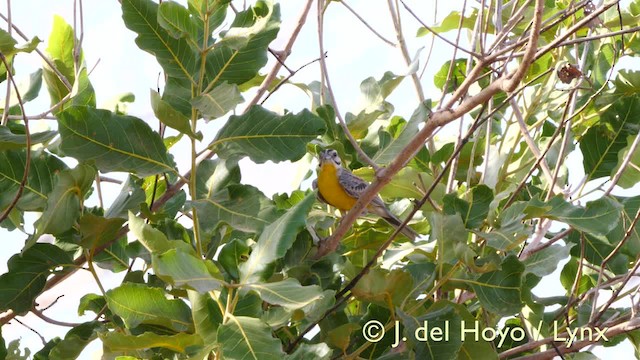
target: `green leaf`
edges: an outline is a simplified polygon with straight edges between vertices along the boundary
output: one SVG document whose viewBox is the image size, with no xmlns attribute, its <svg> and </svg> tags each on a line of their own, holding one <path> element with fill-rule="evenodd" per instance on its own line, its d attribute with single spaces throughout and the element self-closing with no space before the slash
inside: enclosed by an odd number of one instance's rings
<svg viewBox="0 0 640 360">
<path fill-rule="evenodd" d="M 200 335 L 206 344 L 214 344 L 217 337 L 217 330 L 223 319 L 221 311 L 218 305 L 209 293 L 200 293 L 190 290 L 187 292 L 192 311 L 193 320 L 196 333 Z"/>
<path fill-rule="evenodd" d="M 599 123 L 589 128 L 586 133 L 580 140 L 580 146 L 583 156 L 583 165 L 585 172 L 590 179 L 611 176 L 618 166 L 619 153 L 627 146 L 627 137 L 631 135 L 634 136 L 638 133 L 638 127 L 640 124 L 640 118 L 635 115 L 640 113 L 640 95 L 620 97 L 608 108 L 601 114 Z"/>
<path fill-rule="evenodd" d="M 232 279 L 238 280 L 240 276 L 239 270 L 240 264 L 247 260 L 252 249 L 243 241 L 238 239 L 234 239 L 227 243 L 222 249 L 218 257 L 218 261 L 223 268 Z"/>
<path fill-rule="evenodd" d="M 192 99 L 191 103 L 202 115 L 207 120 L 219 118 L 235 108 L 236 106 L 244 101 L 237 84 L 230 84 L 225 81 L 215 87 L 210 91 Z"/>
<path fill-rule="evenodd" d="M 149 176 L 164 172 L 176 172 L 168 156 L 166 148 L 158 134 L 152 130 L 145 122 L 140 119 L 130 116 L 117 115 L 109 111 L 80 106 L 76 106 L 67 109 L 59 115 L 58 121 L 60 134 L 62 139 L 61 148 L 65 153 L 81 161 L 94 161 L 100 172 L 120 171 L 136 173 L 142 176 Z"/>
<path fill-rule="evenodd" d="M 46 206 L 48 197 L 54 186 L 58 173 L 67 168 L 66 164 L 56 157 L 44 151 L 39 150 L 31 152 L 31 158 L 30 169 L 23 192 L 16 206 L 18 210 L 27 211 L 43 211 Z M 6 151 L 0 151 L 0 211 L 3 211 L 11 202 L 17 193 L 24 173 L 26 161 L 26 150 L 8 150 Z"/>
<path fill-rule="evenodd" d="M 424 100 L 414 112 L 409 120 L 402 130 L 402 132 L 387 145 L 378 151 L 372 159 L 376 163 L 381 165 L 390 163 L 407 145 L 413 138 L 418 131 L 418 126 L 428 120 L 431 112 L 430 108 L 431 104 L 431 100 Z"/>
<path fill-rule="evenodd" d="M 140 209 L 140 205 L 145 202 L 145 194 L 141 187 L 142 181 L 130 175 L 123 184 L 120 192 L 109 207 L 105 213 L 106 218 L 128 218 L 128 211 L 132 211 L 136 212 Z"/>
<path fill-rule="evenodd" d="M 222 358 L 230 360 L 256 359 L 265 360 L 280 360 L 285 356 L 280 340 L 271 336 L 271 328 L 259 319 L 249 317 L 229 315 L 226 323 L 219 327 L 217 341 L 222 346 Z"/>
<path fill-rule="evenodd" d="M 216 228 L 220 222 L 226 223 L 238 230 L 251 233 L 257 233 L 277 218 L 278 214 L 272 201 L 267 198 L 256 188 L 249 185 L 231 184 L 226 187 L 213 194 L 208 198 L 194 201 L 193 204 L 199 215 L 206 219 L 201 225 L 203 230 L 210 231 Z"/>
<path fill-rule="evenodd" d="M 212 51 L 207 54 L 206 73 L 209 80 L 208 89 L 226 81 L 231 84 L 241 84 L 254 78 L 258 72 L 267 62 L 267 52 L 269 44 L 276 38 L 280 23 L 280 11 L 279 4 L 273 5 L 269 2 L 257 1 L 253 7 L 249 7 L 244 11 L 238 12 L 231 26 L 220 43 Z"/>
<path fill-rule="evenodd" d="M 183 38 L 176 39 L 159 24 L 158 19 L 158 4 L 149 0 L 122 0 L 123 19 L 126 27 L 133 31 L 138 35 L 135 41 L 139 48 L 155 56 L 158 62 L 162 67 L 168 76 L 186 80 L 191 84 L 196 85 L 197 83 L 196 76 L 198 72 L 197 56 L 196 49 L 192 48 L 187 40 Z"/>
<path fill-rule="evenodd" d="M 484 308 L 489 311 L 504 316 L 508 316 L 518 313 L 522 307 L 521 293 L 522 277 L 525 267 L 513 254 L 504 259 L 499 270 L 486 273 L 474 280 L 470 281 L 471 285 Z"/>
<path fill-rule="evenodd" d="M 461 318 L 453 304 L 443 300 L 434 304 L 427 310 L 427 314 L 419 317 L 415 318 L 398 309 L 396 311 L 404 326 L 404 334 L 410 347 L 414 349 L 416 358 L 421 359 L 431 359 L 435 360 L 446 359 L 457 359 L 457 356 L 463 344 L 460 330 L 462 323 Z M 441 333 L 433 332 L 435 329 L 440 329 Z M 445 331 L 448 335 L 445 339 Z"/>
<path fill-rule="evenodd" d="M 390 271 L 375 268 L 365 274 L 352 290 L 353 295 L 358 299 L 367 302 L 372 302 L 381 306 L 391 309 L 399 306 L 406 296 L 411 292 L 413 285 L 413 280 L 410 274 L 401 269 L 397 269 Z"/>
<path fill-rule="evenodd" d="M 63 75 L 74 88 L 69 90 L 58 76 L 58 74 L 51 69 L 47 63 L 44 68 L 44 77 L 50 96 L 52 106 L 58 103 L 73 90 L 74 92 L 73 97 L 78 97 L 81 104 L 95 106 L 95 96 L 94 91 L 88 79 L 86 69 L 78 70 L 80 74 L 79 79 L 76 79 L 76 74 L 74 52 L 76 41 L 73 28 L 61 17 L 57 15 L 54 16 L 53 27 L 48 40 L 48 46 L 46 50 L 49 55 L 51 61 L 55 66 L 59 73 Z M 58 112 L 64 110 L 65 106 L 61 106 L 55 111 Z M 81 53 L 79 60 L 80 64 L 85 60 Z"/>
<path fill-rule="evenodd" d="M 360 139 L 366 135 L 367 130 L 372 123 L 379 118 L 387 118 L 392 114 L 394 109 L 392 105 L 385 100 L 405 78 L 405 76 L 396 75 L 391 72 L 386 72 L 379 81 L 372 77 L 367 78 L 360 84 L 360 88 L 364 101 L 364 105 L 361 111 L 355 116 L 348 116 L 347 123 L 349 130 L 356 139 Z"/>
<path fill-rule="evenodd" d="M 10 150 L 17 149 L 21 149 L 26 147 L 26 134 L 16 134 L 11 131 L 8 127 L 0 125 L 0 151 Z M 54 131 L 46 131 L 37 133 L 30 134 L 31 145 L 40 144 L 48 141 L 54 138 L 58 134 Z"/>
<path fill-rule="evenodd" d="M 202 140 L 202 135 L 199 131 L 198 134 L 194 134 L 192 130 L 189 118 L 180 112 L 176 110 L 167 102 L 161 99 L 160 95 L 155 90 L 150 90 L 151 105 L 155 115 L 162 123 L 197 140 Z"/>
<path fill-rule="evenodd" d="M 90 342 L 97 338 L 97 331 L 103 327 L 102 323 L 95 321 L 87 322 L 74 327 L 68 331 L 63 340 L 55 344 L 51 349 L 49 353 L 49 359 L 55 360 L 59 359 L 63 360 L 70 359 L 76 359 Z"/>
<path fill-rule="evenodd" d="M 181 5 L 173 1 L 161 2 L 159 6 L 157 20 L 159 25 L 167 31 L 173 37 L 177 39 L 179 38 L 186 37 L 188 41 L 195 43 L 198 39 L 199 28 L 195 18 L 192 18 L 187 9 Z"/>
<path fill-rule="evenodd" d="M 203 340 L 199 335 L 195 334 L 179 333 L 171 335 L 162 335 L 150 332 L 145 332 L 139 335 L 129 335 L 118 332 L 108 332 L 99 334 L 101 340 L 105 348 L 112 352 L 126 352 L 134 350 L 139 350 L 159 347 L 169 349 L 176 352 L 184 353 L 191 351 L 195 348 L 203 346 Z"/>
<path fill-rule="evenodd" d="M 171 300 L 167 299 L 166 295 L 160 288 L 151 288 L 145 284 L 125 283 L 116 288 L 106 292 L 106 297 L 107 303 L 111 311 L 122 318 L 127 328 L 131 329 L 136 327 L 141 324 L 156 325 L 179 332 L 184 331 L 192 331 L 193 327 L 190 309 L 182 300 Z"/>
<path fill-rule="evenodd" d="M 11 37 L 11 36 L 6 30 L 0 29 L 0 51 L 4 57 L 9 59 L 19 52 L 23 52 L 30 53 L 34 50 L 41 41 L 40 39 L 36 37 L 32 38 L 29 42 L 22 45 L 17 46 L 17 41 Z"/>
<path fill-rule="evenodd" d="M 8 260 L 7 264 L 8 272 L 4 274 L 0 275 L 0 311 L 3 312 L 10 309 L 15 313 L 20 315 L 26 313 L 34 306 L 34 302 L 36 298 L 44 288 L 47 279 L 54 269 L 60 266 L 70 266 L 72 262 L 71 256 L 58 247 L 47 243 L 37 243 L 22 252 L 14 255 Z"/>
<path fill-rule="evenodd" d="M 29 79 L 26 82 L 23 80 L 18 83 L 18 90 L 21 95 L 21 98 L 24 104 L 25 103 L 35 99 L 38 95 L 42 86 L 42 79 L 43 69 L 37 69 L 36 71 L 29 75 Z M 17 95 L 16 97 L 16 92 L 12 91 L 9 101 L 9 108 L 11 113 L 20 114 L 22 113 L 21 109 L 18 107 L 19 103 Z M 1 99 L 0 103 L 5 104 L 5 99 Z M 0 67 L 3 67 L 4 65 L 0 63 Z M 32 136 L 36 136 L 33 133 Z"/>
<path fill-rule="evenodd" d="M 240 116 L 231 116 L 209 147 L 217 153 L 219 157 L 226 159 L 230 158 L 237 159 L 247 156 L 256 163 L 263 163 L 269 160 L 276 162 L 287 160 L 296 161 L 306 154 L 306 146 L 311 141 L 324 133 L 325 127 L 323 120 L 305 109 L 295 115 L 290 113 L 280 116 L 259 106 L 254 106 L 246 113 Z"/>
<path fill-rule="evenodd" d="M 241 179 L 240 169 L 237 162 L 223 160 L 224 159 L 219 159 L 205 160 L 198 164 L 196 176 L 196 199 L 208 198 L 230 184 L 239 184 Z"/>
<path fill-rule="evenodd" d="M 169 240 L 165 234 L 159 230 L 154 228 L 143 220 L 135 216 L 133 213 L 129 212 L 129 218 L 128 223 L 131 233 L 153 254 L 161 254 L 170 250 L 179 248 L 185 251 L 193 251 L 190 245 L 182 241 L 176 240 Z"/>
<path fill-rule="evenodd" d="M 284 256 L 293 243 L 298 233 L 305 225 L 305 221 L 308 213 L 315 200 L 314 194 L 310 194 L 283 215 L 266 227 L 263 230 L 248 260 L 240 266 L 240 283 L 245 284 L 257 281 L 262 277 L 269 264 Z"/>
<path fill-rule="evenodd" d="M 454 92 L 466 78 L 467 70 L 467 60 L 462 58 L 454 60 L 454 63 L 450 79 L 447 84 L 447 80 L 449 77 L 449 73 L 451 66 L 451 60 L 445 62 L 440 69 L 434 76 L 434 85 L 446 94 Z M 444 90 L 445 85 L 447 85 L 446 89 Z"/>
<path fill-rule="evenodd" d="M 433 31 L 440 33 L 458 29 L 460 21 L 461 15 L 460 11 L 453 11 L 447 15 L 437 26 L 431 27 Z M 467 14 L 462 20 L 462 27 L 468 29 L 473 30 L 476 21 L 477 15 L 477 9 L 472 9 L 471 14 Z M 417 36 L 423 36 L 430 32 L 425 28 L 419 28 Z"/>
<path fill-rule="evenodd" d="M 622 205 L 612 198 L 607 197 L 586 203 L 586 207 L 576 206 L 567 202 L 559 195 L 544 203 L 536 198 L 531 200 L 528 205 L 523 211 L 530 217 L 542 217 L 560 221 L 565 223 L 571 226 L 575 229 L 596 236 L 604 236 L 616 227 L 620 219 Z"/>
<path fill-rule="evenodd" d="M 546 248 L 533 254 L 523 261 L 525 268 L 524 274 L 531 273 L 535 274 L 537 276 L 542 277 L 550 274 L 554 272 L 559 262 L 569 257 L 570 248 L 574 245 L 567 246 L 563 246 L 559 244 L 554 244 Z"/>
<path fill-rule="evenodd" d="M 87 165 L 79 165 L 75 168 L 61 171 L 57 176 L 57 181 L 48 198 L 46 207 L 40 218 L 36 223 L 36 234 L 40 235 L 45 234 L 59 235 L 70 229 L 76 222 L 81 214 L 81 210 L 85 195 L 90 189 L 95 179 L 96 173 L 94 169 Z M 34 241 L 38 238 L 35 236 Z"/>
<path fill-rule="evenodd" d="M 85 213 L 78 221 L 81 236 L 80 245 L 87 249 L 96 249 L 113 241 L 117 238 L 117 234 L 126 220 L 122 218 L 106 218 L 89 213 Z"/>
<path fill-rule="evenodd" d="M 155 272 L 159 277 L 172 285 L 176 288 L 189 289 L 204 293 L 215 290 L 219 290 L 222 284 L 214 264 L 209 260 L 203 260 L 189 253 L 176 249 L 172 249 L 158 255 L 153 254 L 153 267 Z"/>
<path fill-rule="evenodd" d="M 460 214 L 466 227 L 472 229 L 479 228 L 484 222 L 488 214 L 490 205 L 493 200 L 493 191 L 485 185 L 479 185 L 472 188 L 470 202 L 457 198 L 454 193 L 446 195 L 443 199 L 443 211 L 445 214 L 452 215 L 456 213 Z"/>
<path fill-rule="evenodd" d="M 264 301 L 270 304 L 281 306 L 288 310 L 296 310 L 304 307 L 323 297 L 323 289 L 316 285 L 302 286 L 298 280 L 292 278 L 288 278 L 282 281 L 270 283 L 260 283 L 246 284 L 242 286 L 242 290 L 253 290 L 257 292 Z"/>
</svg>

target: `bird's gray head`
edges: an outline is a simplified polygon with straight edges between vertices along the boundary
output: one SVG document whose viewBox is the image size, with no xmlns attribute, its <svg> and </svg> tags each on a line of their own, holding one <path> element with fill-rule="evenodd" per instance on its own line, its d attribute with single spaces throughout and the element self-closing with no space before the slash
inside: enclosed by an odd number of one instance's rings
<svg viewBox="0 0 640 360">
<path fill-rule="evenodd" d="M 341 166 L 341 160 L 337 151 L 333 149 L 324 149 L 326 150 L 322 150 L 319 154 L 319 165 L 322 166 L 322 164 L 327 163 L 331 163 L 337 166 Z"/>
</svg>

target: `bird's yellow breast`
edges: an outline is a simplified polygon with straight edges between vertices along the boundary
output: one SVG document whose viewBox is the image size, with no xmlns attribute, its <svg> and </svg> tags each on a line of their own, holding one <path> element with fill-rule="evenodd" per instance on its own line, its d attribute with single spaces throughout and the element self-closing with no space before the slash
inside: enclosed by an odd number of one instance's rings
<svg viewBox="0 0 640 360">
<path fill-rule="evenodd" d="M 344 211 L 351 209 L 357 200 L 356 198 L 352 197 L 347 193 L 345 191 L 340 184 L 338 178 L 338 170 L 332 163 L 323 163 L 318 172 L 318 177 L 317 182 L 318 190 L 327 203 L 328 203 L 334 207 Z"/>
</svg>

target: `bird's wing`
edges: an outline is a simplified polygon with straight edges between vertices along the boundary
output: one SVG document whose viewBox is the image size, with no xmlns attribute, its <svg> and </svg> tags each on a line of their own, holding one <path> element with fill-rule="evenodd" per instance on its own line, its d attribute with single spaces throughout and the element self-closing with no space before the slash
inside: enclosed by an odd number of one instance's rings
<svg viewBox="0 0 640 360">
<path fill-rule="evenodd" d="M 344 168 L 342 168 L 339 175 L 339 182 L 340 184 L 347 194 L 357 199 L 358 199 L 367 186 L 369 184 L 359 177 L 353 174 L 349 171 Z M 378 195 L 371 202 L 374 206 L 379 207 L 385 207 L 385 206 L 382 200 Z"/>
</svg>

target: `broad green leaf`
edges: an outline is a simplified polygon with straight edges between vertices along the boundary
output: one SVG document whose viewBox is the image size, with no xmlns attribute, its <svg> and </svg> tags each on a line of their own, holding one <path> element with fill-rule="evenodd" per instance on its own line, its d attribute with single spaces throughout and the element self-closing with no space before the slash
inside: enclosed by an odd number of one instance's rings
<svg viewBox="0 0 640 360">
<path fill-rule="evenodd" d="M 501 269 L 483 274 L 479 277 L 473 280 L 467 280 L 473 289 L 484 308 L 489 311 L 499 315 L 506 316 L 516 314 L 521 310 L 522 306 L 521 293 L 522 277 L 525 267 L 513 254 L 502 260 Z"/>
<path fill-rule="evenodd" d="M 530 201 L 528 206 L 523 211 L 530 217 L 542 217 L 560 221 L 565 223 L 571 226 L 575 229 L 596 236 L 604 236 L 616 227 L 620 219 L 622 205 L 612 198 L 607 197 L 592 201 L 587 203 L 585 207 L 573 205 L 567 202 L 561 196 L 557 196 L 545 203 L 536 198 Z"/>
<path fill-rule="evenodd" d="M 11 131 L 8 127 L 0 125 L 0 151 L 19 149 L 25 148 L 27 143 L 26 142 L 26 134 L 16 134 Z M 30 134 L 31 145 L 40 144 L 48 141 L 52 139 L 56 136 L 57 132 L 53 131 L 45 131 L 37 133 Z"/>
<path fill-rule="evenodd" d="M 52 347 L 49 353 L 49 359 L 58 360 L 76 359 L 88 344 L 92 341 L 97 338 L 97 331 L 103 327 L 103 324 L 97 321 L 93 321 L 89 322 L 86 322 L 75 327 L 68 331 L 63 340 L 62 340 Z"/>
<path fill-rule="evenodd" d="M 176 110 L 167 102 L 161 99 L 160 95 L 155 90 L 150 90 L 151 105 L 155 115 L 162 123 L 187 135 L 195 139 L 202 140 L 202 135 L 199 131 L 198 134 L 194 134 L 191 126 L 190 119 L 180 112 Z"/>
<path fill-rule="evenodd" d="M 200 335 L 206 344 L 214 344 L 217 336 L 217 330 L 222 321 L 223 316 L 219 307 L 209 293 L 200 293 L 189 289 L 187 292 L 192 311 L 193 321 L 196 333 Z"/>
<path fill-rule="evenodd" d="M 438 250 L 441 255 L 442 262 L 451 262 L 458 258 L 465 264 L 469 266 L 475 266 L 475 260 L 476 254 L 471 250 L 467 244 L 468 233 L 459 214 L 451 215 L 445 215 L 435 212 L 431 214 L 430 221 L 432 230 L 431 235 L 433 239 L 437 241 L 438 246 Z"/>
<path fill-rule="evenodd" d="M 167 299 L 166 294 L 160 288 L 153 288 L 142 284 L 128 283 L 124 283 L 117 288 L 107 291 L 106 296 L 107 303 L 111 311 L 122 318 L 126 326 L 130 329 L 134 328 L 141 324 L 156 325 L 179 332 L 193 330 L 193 324 L 191 320 L 191 312 L 188 306 L 181 300 L 171 300 Z"/>
<path fill-rule="evenodd" d="M 421 359 L 431 359 L 435 360 L 454 359 L 458 359 L 458 353 L 463 345 L 461 333 L 462 320 L 454 305 L 443 299 L 429 307 L 427 314 L 416 318 L 398 309 L 396 312 L 404 326 L 404 335 L 410 347 L 414 349 L 416 358 Z M 433 332 L 436 328 L 440 329 L 442 333 Z M 447 338 L 443 337 L 446 330 Z"/>
<path fill-rule="evenodd" d="M 206 71 L 208 81 L 207 88 L 212 88 L 225 81 L 231 84 L 241 84 L 250 80 L 256 76 L 258 72 L 267 62 L 267 52 L 269 44 L 276 38 L 280 23 L 280 11 L 279 4 L 273 4 L 263 1 L 257 1 L 253 7 L 249 7 L 244 11 L 238 12 L 229 30 L 225 34 L 222 40 L 212 51 L 207 54 Z"/>
<path fill-rule="evenodd" d="M 622 213 L 622 220 L 619 222 L 618 227 L 606 236 L 612 244 L 617 244 L 624 238 L 625 234 L 636 215 L 640 206 L 640 196 L 633 196 L 635 197 L 622 198 L 620 197 L 616 198 L 624 207 Z M 632 257 L 636 256 L 636 254 L 640 253 L 640 230 L 637 226 L 632 229 L 628 238 L 622 248 L 622 252 L 623 252 Z"/>
<path fill-rule="evenodd" d="M 192 97 L 191 88 L 191 83 L 186 79 L 168 76 L 166 82 L 165 87 L 163 91 L 162 100 L 168 103 L 176 110 L 190 118 L 192 114 L 192 108 L 191 101 Z"/>
<path fill-rule="evenodd" d="M 637 129 L 640 124 L 640 118 L 634 115 L 640 113 L 640 95 L 620 97 L 606 110 L 601 114 L 599 123 L 589 128 L 585 135 L 580 140 L 580 149 L 582 150 L 584 171 L 588 175 L 589 179 L 611 176 L 618 166 L 619 154 L 627 145 L 627 137 L 631 135 L 634 136 L 638 133 Z"/>
<path fill-rule="evenodd" d="M 220 252 L 218 258 L 218 262 L 230 277 L 235 280 L 238 280 L 240 276 L 239 270 L 240 264 L 247 260 L 252 249 L 245 243 L 247 242 L 237 239 L 233 239 L 224 246 Z"/>
<path fill-rule="evenodd" d="M 122 218 L 107 218 L 88 213 L 85 213 L 78 221 L 81 236 L 80 245 L 87 249 L 95 249 L 114 241 L 118 232 L 126 220 Z"/>
<path fill-rule="evenodd" d="M 56 73 L 46 63 L 44 67 L 44 77 L 51 100 L 51 105 L 57 104 L 74 89 L 74 93 L 72 96 L 81 98 L 80 103 L 91 106 L 95 106 L 95 96 L 94 91 L 88 79 L 86 69 L 75 69 L 74 49 L 76 42 L 73 29 L 61 16 L 55 15 L 53 22 L 53 27 L 48 40 L 48 46 L 46 50 L 49 55 L 51 61 L 60 74 L 62 74 L 73 87 L 73 89 L 68 89 Z M 76 80 L 76 70 L 80 71 L 80 78 Z M 81 64 L 84 60 L 84 58 L 81 52 L 79 60 Z M 58 112 L 64 110 L 64 105 L 55 110 Z"/>
<path fill-rule="evenodd" d="M 294 310 L 302 308 L 323 297 L 322 289 L 318 285 L 302 286 L 298 280 L 292 278 L 288 278 L 282 281 L 269 283 L 255 283 L 243 285 L 241 289 L 256 291 L 265 302 L 275 305 L 279 305 L 289 310 Z"/>
<path fill-rule="evenodd" d="M 46 152 L 40 150 L 31 152 L 31 158 L 30 169 L 23 192 L 16 206 L 18 210 L 27 211 L 43 211 L 46 206 L 48 197 L 53 187 L 58 173 L 67 168 L 64 162 Z M 8 150 L 6 151 L 0 151 L 0 211 L 3 211 L 11 202 L 17 194 L 24 173 L 26 161 L 26 151 Z"/>
<path fill-rule="evenodd" d="M 202 115 L 206 120 L 210 120 L 219 118 L 235 108 L 236 106 L 244 101 L 237 84 L 230 84 L 225 81 L 216 86 L 210 91 L 192 99 L 191 103 Z"/>
<path fill-rule="evenodd" d="M 85 195 L 90 189 L 95 179 L 96 173 L 94 169 L 87 165 L 79 165 L 75 168 L 61 171 L 57 176 L 57 181 L 48 197 L 46 207 L 40 218 L 36 223 L 36 234 L 40 235 L 45 234 L 59 235 L 68 230 L 74 225 L 80 216 Z"/>
<path fill-rule="evenodd" d="M 97 266 L 115 273 L 128 270 L 130 265 L 130 258 L 127 252 L 127 238 L 124 236 L 117 239 L 111 239 L 111 242 L 108 242 L 103 250 L 97 253 L 92 257 Z"/>
<path fill-rule="evenodd" d="M 60 113 L 58 121 L 60 134 L 62 139 L 61 148 L 66 154 L 82 161 L 94 161 L 100 172 L 120 171 L 136 173 L 141 176 L 149 176 L 164 172 L 176 172 L 168 156 L 166 148 L 158 134 L 152 130 L 143 120 L 134 117 L 118 115 L 106 110 L 95 109 L 88 107 L 78 106 L 71 107 Z"/>
<path fill-rule="evenodd" d="M 187 40 L 183 38 L 176 39 L 158 23 L 158 4 L 150 0 L 122 0 L 123 19 L 126 27 L 133 31 L 138 35 L 135 41 L 139 48 L 155 56 L 157 60 L 168 76 L 183 79 L 194 85 L 197 84 L 196 76 L 198 72 L 197 56 L 196 49 L 192 48 Z"/>
<path fill-rule="evenodd" d="M 85 315 L 86 311 L 90 311 L 96 314 L 100 314 L 106 306 L 106 302 L 105 298 L 101 295 L 90 293 L 85 295 L 80 299 L 78 307 L 78 315 L 80 316 Z"/>
<path fill-rule="evenodd" d="M 28 42 L 22 45 L 17 46 L 17 41 L 11 37 L 11 36 L 5 29 L 0 29 L 0 51 L 6 59 L 10 59 L 16 54 L 20 52 L 24 52 L 29 53 L 33 51 L 41 41 L 39 38 L 35 37 Z"/>
<path fill-rule="evenodd" d="M 460 11 L 453 11 L 447 15 L 438 25 L 431 27 L 433 31 L 440 33 L 458 29 L 460 21 L 461 15 Z M 467 13 L 462 22 L 464 28 L 472 30 L 475 24 L 477 16 L 477 10 L 473 9 L 470 14 Z M 425 28 L 422 27 L 418 29 L 417 36 L 424 36 L 430 32 Z"/>
<path fill-rule="evenodd" d="M 295 240 L 298 233 L 305 225 L 305 221 L 308 213 L 315 200 L 314 194 L 308 194 L 306 198 L 290 209 L 283 215 L 264 228 L 252 252 L 247 261 L 240 266 L 240 283 L 245 284 L 257 281 L 262 277 L 269 264 L 284 256 Z"/>
<path fill-rule="evenodd" d="M 570 246 L 563 246 L 559 244 L 554 244 L 546 248 L 533 254 L 523 261 L 525 268 L 524 274 L 531 273 L 535 274 L 537 276 L 542 277 L 550 274 L 554 272 L 559 262 L 569 257 L 569 253 L 572 245 Z"/>
<path fill-rule="evenodd" d="M 160 254 L 153 254 L 153 267 L 155 272 L 159 277 L 172 285 L 176 288 L 196 290 L 201 293 L 220 289 L 222 283 L 217 272 L 214 264 L 209 260 L 203 260 L 189 253 L 176 249 L 172 249 Z"/>
<path fill-rule="evenodd" d="M 240 169 L 237 162 L 223 160 L 218 158 L 219 159 L 205 160 L 198 164 L 196 176 L 196 199 L 208 198 L 220 190 L 224 188 L 229 184 L 233 183 L 237 184 L 240 183 L 241 177 Z"/>
<path fill-rule="evenodd" d="M 227 9 L 231 0 L 189 0 L 188 5 L 189 11 L 194 15 L 196 22 L 202 23 L 205 18 L 208 18 L 209 25 L 208 28 L 211 33 L 222 24 L 226 17 Z M 200 37 L 205 36 L 209 36 L 209 34 L 200 34 Z M 204 24 L 199 24 L 200 28 L 204 29 Z"/>
<path fill-rule="evenodd" d="M 29 75 L 28 81 L 23 80 L 18 82 L 18 90 L 21 95 L 21 98 L 24 104 L 25 103 L 35 99 L 38 95 L 42 86 L 43 70 L 38 68 L 36 71 Z M 9 108 L 12 113 L 21 114 L 21 109 L 18 107 L 19 103 L 17 95 L 16 97 L 16 92 L 12 91 L 9 101 Z M 0 100 L 0 103 L 5 104 L 5 100 L 4 98 Z M 4 66 L 0 63 L 0 67 Z M 36 134 L 31 134 L 34 136 Z"/>
<path fill-rule="evenodd" d="M 206 198 L 194 201 L 193 205 L 200 217 L 206 220 L 201 224 L 203 230 L 208 231 L 215 229 L 220 222 L 228 224 L 234 228 L 244 232 L 257 233 L 277 218 L 278 214 L 272 201 L 267 198 L 256 188 L 249 185 L 231 184 Z"/>
<path fill-rule="evenodd" d="M 464 334 L 462 347 L 458 353 L 457 360 L 494 360 L 499 358 L 493 343 L 483 340 L 480 333 L 479 341 L 476 341 L 476 336 L 475 329 L 477 324 L 479 333 L 484 329 L 481 321 L 477 320 L 473 314 L 471 314 L 465 305 L 459 304 L 452 304 L 457 314 L 461 317 L 460 330 L 461 332 L 463 325 L 466 332 Z"/>
<path fill-rule="evenodd" d="M 191 17 L 187 9 L 178 3 L 173 1 L 168 1 L 160 3 L 158 11 L 158 16 L 157 20 L 159 25 L 163 28 L 173 37 L 177 39 L 184 37 L 195 45 L 198 39 L 199 30 L 201 31 L 195 18 Z"/>
<path fill-rule="evenodd" d="M 429 99 L 420 104 L 404 127 L 401 132 L 396 138 L 392 139 L 390 143 L 378 151 L 372 159 L 375 162 L 382 165 L 390 163 L 408 144 L 418 131 L 418 126 L 428 120 L 431 112 L 430 108 L 432 103 Z"/>
<path fill-rule="evenodd" d="M 112 352 L 125 352 L 135 350 L 154 348 L 159 347 L 169 349 L 176 352 L 185 353 L 199 347 L 203 346 L 203 340 L 198 334 L 189 334 L 182 332 L 170 335 L 162 335 L 151 332 L 145 332 L 139 335 L 129 335 L 118 332 L 107 332 L 105 333 L 100 333 L 99 336 L 105 348 Z"/>
<path fill-rule="evenodd" d="M 401 269 L 397 269 L 390 271 L 379 269 L 372 269 L 364 275 L 352 290 L 352 294 L 358 299 L 367 302 L 372 302 L 381 306 L 391 309 L 399 306 L 404 299 L 410 292 L 413 286 L 412 281 L 413 280 L 410 274 Z"/>
<path fill-rule="evenodd" d="M 150 252 L 154 254 L 161 254 L 174 249 L 180 249 L 188 252 L 189 250 L 193 251 L 190 245 L 182 241 L 176 240 L 169 240 L 165 234 L 159 230 L 154 228 L 143 220 L 135 216 L 133 213 L 129 212 L 129 219 L 128 224 L 131 232 L 144 246 Z"/>
<path fill-rule="evenodd" d="M 123 184 L 120 192 L 105 212 L 105 218 L 128 218 L 128 211 L 132 211 L 137 212 L 139 209 L 141 204 L 145 202 L 145 195 L 141 187 L 142 180 L 137 180 L 131 174 Z"/>
<path fill-rule="evenodd" d="M 437 88 L 445 93 L 453 93 L 466 78 L 467 70 L 467 60 L 461 58 L 454 61 L 453 69 L 451 69 L 451 75 L 449 79 L 449 73 L 451 66 L 451 60 L 445 62 L 440 69 L 434 76 L 434 84 Z M 444 90 L 445 85 L 448 87 Z"/>
<path fill-rule="evenodd" d="M 263 360 L 281 360 L 285 355 L 280 341 L 271 335 L 271 328 L 259 319 L 249 317 L 229 315 L 226 323 L 220 326 L 218 330 L 217 342 L 222 346 L 222 358 L 230 360 L 258 359 Z"/>
<path fill-rule="evenodd" d="M 360 86 L 361 94 L 364 100 L 362 109 L 355 117 L 348 112 L 346 118 L 348 128 L 354 137 L 358 139 L 364 137 L 370 125 L 379 118 L 387 118 L 393 113 L 394 107 L 385 100 L 403 80 L 405 76 L 396 75 L 390 72 L 386 72 L 379 81 L 372 77 L 370 77 L 361 82 Z"/>
<path fill-rule="evenodd" d="M 446 195 L 443 199 L 443 211 L 445 214 L 452 215 L 456 213 L 460 214 L 466 227 L 472 229 L 479 228 L 484 222 L 489 211 L 489 206 L 493 200 L 493 191 L 485 185 L 479 185 L 472 188 L 470 202 L 460 199 L 453 193 Z"/>
<path fill-rule="evenodd" d="M 237 159 L 247 156 L 256 163 L 263 163 L 269 160 L 276 162 L 287 160 L 296 161 L 306 154 L 306 147 L 308 143 L 324 133 L 325 129 L 324 121 L 306 109 L 295 115 L 290 113 L 280 116 L 259 106 L 254 106 L 246 113 L 240 116 L 231 116 L 209 147 L 217 153 L 219 157 L 226 159 L 232 158 Z"/>
<path fill-rule="evenodd" d="M 7 263 L 8 272 L 4 274 L 0 275 L 0 311 L 3 312 L 10 309 L 17 314 L 24 314 L 34 306 L 34 302 L 36 298 L 44 288 L 47 279 L 58 266 L 68 266 L 72 264 L 72 260 L 68 253 L 56 246 L 45 243 L 37 243 L 20 253 L 11 256 Z"/>
<path fill-rule="evenodd" d="M 516 202 L 500 214 L 497 220 L 491 224 L 491 228 L 490 232 L 473 231 L 479 236 L 487 240 L 487 244 L 495 249 L 502 251 L 509 251 L 514 249 L 528 238 L 533 233 L 533 227 L 522 220 L 527 216 L 522 211 L 528 204 L 524 202 Z"/>
</svg>

